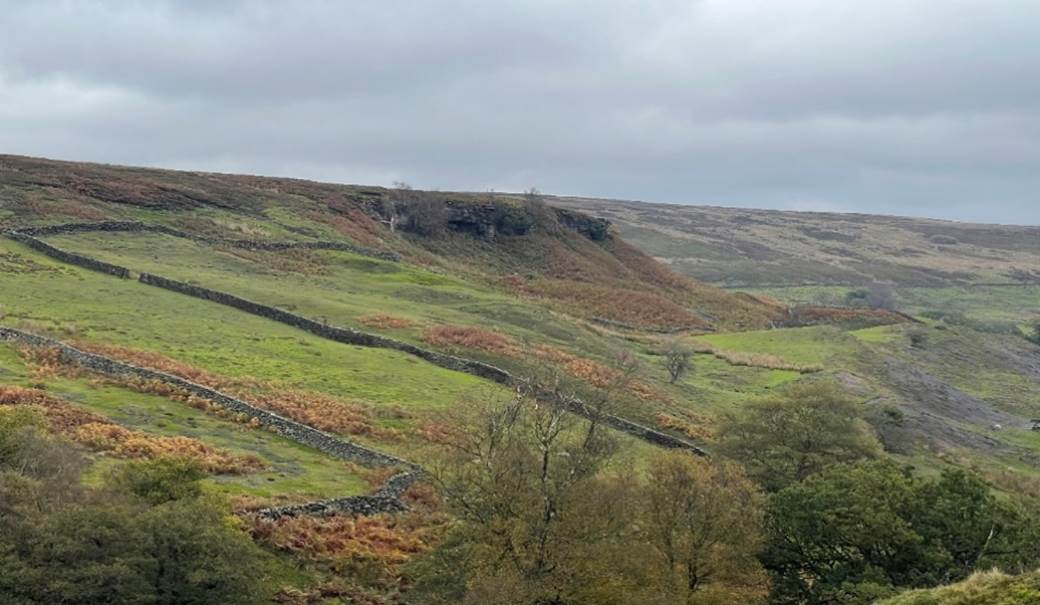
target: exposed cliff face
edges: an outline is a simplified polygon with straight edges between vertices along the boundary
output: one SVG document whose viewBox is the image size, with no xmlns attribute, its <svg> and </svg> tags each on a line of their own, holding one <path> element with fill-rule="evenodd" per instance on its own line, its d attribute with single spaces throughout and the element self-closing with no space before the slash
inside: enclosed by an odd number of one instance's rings
<svg viewBox="0 0 1040 605">
<path fill-rule="evenodd" d="M 453 203 L 449 201 L 447 221 L 451 229 L 484 237 L 493 237 L 498 234 L 519 236 L 528 234 L 532 230 L 540 227 L 551 230 L 560 226 L 574 230 L 591 240 L 599 241 L 609 236 L 610 222 L 604 219 L 599 219 L 582 213 L 569 210 L 544 207 L 532 207 L 524 204 L 494 203 L 475 204 L 469 203 Z"/>
<path fill-rule="evenodd" d="M 611 223 L 609 220 L 594 217 L 583 213 L 561 208 L 554 208 L 557 217 L 560 223 L 584 235 L 589 239 L 595 241 L 600 241 L 606 239 L 610 233 Z"/>
<path fill-rule="evenodd" d="M 402 199 L 395 199 L 395 194 L 391 193 L 384 199 L 365 204 L 368 211 L 382 223 L 406 219 L 415 213 L 426 213 L 420 220 L 443 223 L 429 226 L 436 232 L 440 228 L 485 239 L 494 239 L 497 235 L 514 236 L 524 236 L 538 229 L 549 232 L 558 231 L 561 227 L 573 230 L 593 241 L 602 241 L 610 235 L 611 221 L 568 209 L 550 207 L 540 203 L 503 196 L 486 201 L 468 199 L 459 194 L 448 197 L 436 193 L 411 191 Z"/>
</svg>

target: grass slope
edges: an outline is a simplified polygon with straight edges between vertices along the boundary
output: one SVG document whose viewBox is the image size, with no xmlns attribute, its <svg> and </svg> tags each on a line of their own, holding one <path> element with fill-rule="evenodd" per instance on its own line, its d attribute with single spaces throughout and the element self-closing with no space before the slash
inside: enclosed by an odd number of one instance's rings
<svg viewBox="0 0 1040 605">
<path fill-rule="evenodd" d="M 206 413 L 178 401 L 142 393 L 87 378 L 47 377 L 32 376 L 13 345 L 0 343 L 0 382 L 11 385 L 42 388 L 51 394 L 104 417 L 120 425 L 154 435 L 194 437 L 209 445 L 237 454 L 254 454 L 265 463 L 266 470 L 240 475 L 217 475 L 207 481 L 214 490 L 233 495 L 241 494 L 262 498 L 284 496 L 297 501 L 359 494 L 369 491 L 368 484 L 347 465 L 267 431 L 250 428 Z M 104 455 L 94 455 L 91 473 L 96 475 L 106 472 L 123 461 Z"/>
<path fill-rule="evenodd" d="M 911 591 L 902 595 L 881 601 L 876 605 L 1031 605 L 1040 602 L 1040 572 L 1027 573 L 1017 576 L 1011 576 L 996 571 L 985 573 L 978 573 L 959 583 L 932 589 Z"/>
</svg>

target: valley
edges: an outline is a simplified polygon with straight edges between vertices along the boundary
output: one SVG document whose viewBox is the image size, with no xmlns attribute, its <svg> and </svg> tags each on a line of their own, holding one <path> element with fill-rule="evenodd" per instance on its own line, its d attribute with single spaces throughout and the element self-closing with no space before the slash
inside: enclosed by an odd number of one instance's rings
<svg viewBox="0 0 1040 605">
<path fill-rule="evenodd" d="M 621 469 L 640 479 L 652 476 L 662 451 L 687 451 L 718 461 L 727 447 L 727 429 L 750 405 L 807 385 L 838 385 L 888 457 L 928 479 L 965 469 L 987 481 L 999 496 L 1040 496 L 1040 434 L 1030 429 L 1040 413 L 1040 345 L 1029 340 L 1040 313 L 1040 232 L 1034 228 L 961 225 L 935 221 L 842 215 L 805 215 L 524 195 L 421 192 L 244 176 L 128 168 L 4 156 L 0 167 L 0 268 L 0 326 L 15 336 L 0 345 L 0 407 L 40 407 L 54 430 L 88 452 L 84 482 L 100 485 L 131 460 L 161 458 L 166 450 L 208 463 L 203 488 L 224 498 L 256 537 L 334 524 L 338 543 L 308 551 L 303 539 L 256 538 L 278 562 L 281 594 L 323 594 L 319 587 L 346 578 L 374 603 L 393 602 L 410 588 L 400 577 L 407 563 L 438 547 L 451 523 L 434 481 L 419 477 L 393 493 L 391 507 L 356 516 L 296 514 L 270 521 L 257 511 L 332 499 L 378 497 L 412 462 L 436 475 L 436 449 L 469 415 L 524 394 L 567 413 L 566 437 L 603 425 L 616 441 L 616 457 L 598 473 Z M 84 369 L 52 345 L 28 346 L 17 334 L 38 335 L 113 361 L 174 377 L 166 382 Z M 266 413 L 402 463 L 337 458 L 282 429 Z M 892 300 L 880 307 L 861 304 L 856 294 L 880 282 L 892 289 Z M 690 356 L 684 372 L 671 376 L 664 362 L 671 347 Z M 222 394 L 262 411 L 253 415 L 218 405 Z M 376 571 L 349 566 L 362 550 Z M 185 392 L 179 379 L 209 389 Z"/>
</svg>

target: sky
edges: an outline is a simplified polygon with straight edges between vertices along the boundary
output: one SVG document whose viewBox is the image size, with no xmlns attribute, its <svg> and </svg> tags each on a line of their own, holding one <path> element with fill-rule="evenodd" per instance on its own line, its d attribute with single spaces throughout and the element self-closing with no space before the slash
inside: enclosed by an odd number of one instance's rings
<svg viewBox="0 0 1040 605">
<path fill-rule="evenodd" d="M 399 180 L 423 189 L 520 191 L 534 186 L 546 193 L 694 204 L 909 215 L 984 222 L 1040 224 L 1040 7 L 1036 0 L 615 0 L 252 2 L 226 0 L 0 2 L 0 152 L 51 158 L 296 177 L 338 182 L 387 185 Z"/>
</svg>

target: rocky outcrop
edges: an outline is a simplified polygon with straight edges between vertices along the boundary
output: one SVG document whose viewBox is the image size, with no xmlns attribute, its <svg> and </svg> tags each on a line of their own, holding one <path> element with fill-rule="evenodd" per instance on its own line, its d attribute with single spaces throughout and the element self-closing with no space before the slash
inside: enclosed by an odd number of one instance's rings
<svg viewBox="0 0 1040 605">
<path fill-rule="evenodd" d="M 494 199 L 479 201 L 448 197 L 436 198 L 436 194 L 413 192 L 408 196 L 393 202 L 374 203 L 366 205 L 366 211 L 379 221 L 386 223 L 409 216 L 416 212 L 424 212 L 430 215 L 425 219 L 438 222 L 447 229 L 485 239 L 492 239 L 498 235 L 517 236 L 526 235 L 539 226 L 546 227 L 558 225 L 571 229 L 591 240 L 600 241 L 609 237 L 611 224 L 608 220 L 594 217 L 573 210 Z M 430 211 L 429 205 L 436 205 L 437 212 Z"/>
<path fill-rule="evenodd" d="M 565 226 L 574 230 L 582 234 L 589 239 L 595 241 L 600 241 L 606 239 L 609 235 L 611 224 L 609 220 L 593 217 L 583 213 L 561 208 L 554 208 L 558 221 Z"/>
</svg>

